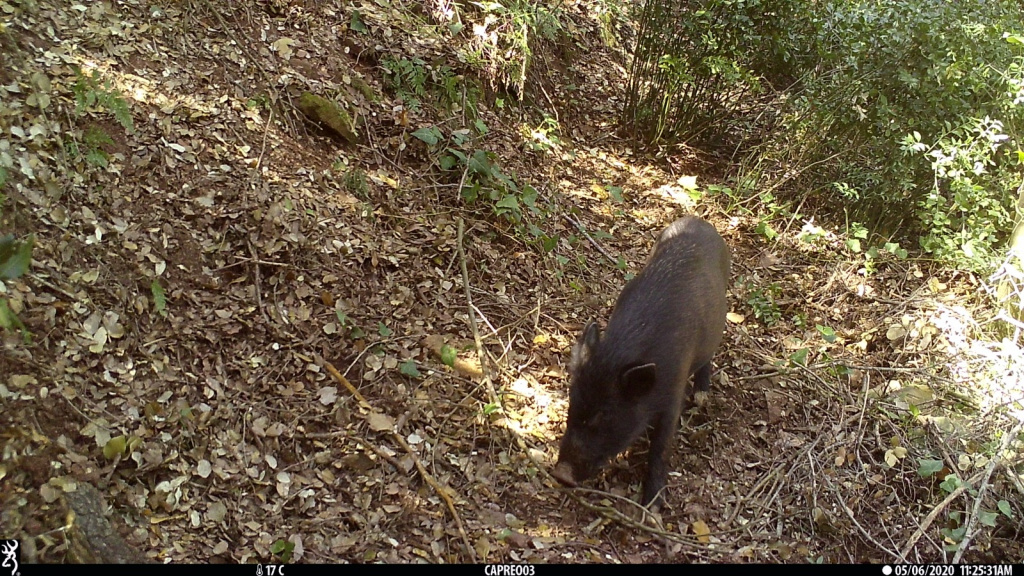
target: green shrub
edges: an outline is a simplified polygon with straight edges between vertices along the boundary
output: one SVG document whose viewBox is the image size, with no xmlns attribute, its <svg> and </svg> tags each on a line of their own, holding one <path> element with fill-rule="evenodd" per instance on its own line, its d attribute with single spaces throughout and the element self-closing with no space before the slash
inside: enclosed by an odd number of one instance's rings
<svg viewBox="0 0 1024 576">
<path fill-rule="evenodd" d="M 527 74 L 533 55 L 534 47 L 538 41 L 555 41 L 562 33 L 559 11 L 562 3 L 557 1 L 519 0 L 509 0 L 502 2 L 485 1 L 472 3 L 474 8 L 480 12 L 471 48 L 462 54 L 461 58 L 479 69 L 492 85 L 503 84 L 508 91 L 522 97 Z"/>
<path fill-rule="evenodd" d="M 75 65 L 76 81 L 72 88 L 76 105 L 75 111 L 77 115 L 81 115 L 89 109 L 96 108 L 107 111 L 114 117 L 127 133 L 134 133 L 134 127 L 129 106 L 120 93 L 111 84 L 110 80 L 102 80 L 98 71 L 93 70 L 91 74 L 86 74 Z"/>
<path fill-rule="evenodd" d="M 1000 148 L 1008 139 L 1001 121 L 985 118 L 970 125 L 955 129 L 931 147 L 926 146 L 917 132 L 903 140 L 905 150 L 919 153 L 930 160 L 934 174 L 933 185 L 917 202 L 917 216 L 924 230 L 919 242 L 923 249 L 944 259 L 975 270 L 990 270 L 995 264 L 1011 230 L 1017 187 L 1020 183 L 1020 175 L 1006 162 L 1000 162 Z"/>
<path fill-rule="evenodd" d="M 918 210 L 933 192 L 934 170 L 920 154 L 907 154 L 904 137 L 917 132 L 919 141 L 953 143 L 953 139 L 966 137 L 965 127 L 972 129 L 976 118 L 1000 118 L 1011 136 L 1019 134 L 1019 117 L 1004 99 L 1013 77 L 1010 73 L 1019 50 L 1003 38 L 1009 26 L 1020 25 L 1021 7 L 1014 2 L 936 2 L 932 0 L 848 1 L 835 0 L 819 13 L 818 63 L 807 72 L 787 104 L 782 136 L 786 144 L 776 148 L 776 164 L 798 167 L 794 189 L 813 190 L 828 186 L 833 190 L 826 202 L 849 211 L 851 218 L 869 223 L 872 229 L 885 235 L 911 223 L 918 233 L 929 234 L 935 221 L 918 219 Z M 940 205 L 932 201 L 928 213 Z"/>
<path fill-rule="evenodd" d="M 804 0 L 646 0 L 639 18 L 641 28 L 628 80 L 624 124 L 645 141 L 719 141 L 730 133 L 741 113 L 749 108 L 751 99 L 763 90 L 766 84 L 788 83 L 812 51 L 815 35 L 807 28 L 816 24 L 810 16 L 815 3 Z"/>
</svg>

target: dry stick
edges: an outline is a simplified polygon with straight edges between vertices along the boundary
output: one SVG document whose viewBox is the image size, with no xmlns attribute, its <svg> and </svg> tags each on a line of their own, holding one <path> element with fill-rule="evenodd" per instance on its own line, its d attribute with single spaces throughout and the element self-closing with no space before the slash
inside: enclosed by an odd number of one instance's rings
<svg viewBox="0 0 1024 576">
<path fill-rule="evenodd" d="M 947 506 L 957 497 L 966 490 L 966 484 L 962 484 L 952 492 L 942 501 L 927 515 L 922 523 L 907 542 L 900 554 L 900 558 L 906 558 L 913 547 L 943 509 Z"/>
<path fill-rule="evenodd" d="M 1006 475 L 1011 481 L 1015 488 L 1019 491 L 1023 497 L 1024 495 L 1024 483 L 1022 483 L 1017 474 L 1012 473 Z"/>
<path fill-rule="evenodd" d="M 751 374 L 752 375 L 729 377 L 729 381 L 733 382 L 762 379 L 767 379 L 773 376 L 785 375 L 790 373 L 789 371 L 785 371 L 781 369 L 775 369 L 767 372 Z"/>
<path fill-rule="evenodd" d="M 849 507 L 838 489 L 828 481 L 828 485 L 844 511 L 849 518 L 863 537 L 874 545 L 880 550 L 892 556 L 896 559 L 902 562 L 906 562 L 906 553 L 897 556 L 897 551 L 891 550 L 880 543 L 873 537 L 861 525 L 857 520 L 854 513 Z"/>
<path fill-rule="evenodd" d="M 264 131 L 260 154 L 254 169 L 255 174 L 258 176 L 259 172 L 266 149 L 266 144 L 269 131 L 274 115 L 274 111 L 272 107 L 269 112 L 269 115 L 266 126 Z"/>
<path fill-rule="evenodd" d="M 1003 453 L 1007 451 L 1011 441 L 1017 437 L 1024 422 L 1018 422 L 1011 432 L 1005 435 L 1000 449 L 989 463 L 981 480 L 978 492 L 964 536 L 956 552 L 952 561 L 954 564 L 959 563 L 964 553 L 976 534 L 974 530 L 979 516 L 979 512 L 982 501 L 988 488 L 990 478 Z"/>
<path fill-rule="evenodd" d="M 291 266 L 291 264 L 277 262 L 264 260 L 257 260 L 255 261 L 249 258 L 235 256 L 236 261 L 231 264 L 228 264 L 215 269 L 210 270 L 210 273 L 216 273 L 241 265 L 254 262 L 259 265 L 263 265 L 283 267 Z"/>
<path fill-rule="evenodd" d="M 416 454 L 396 430 L 392 428 L 390 432 L 393 439 L 409 454 L 422 478 L 442 497 L 455 521 L 462 540 L 474 563 L 478 562 L 475 550 L 471 544 L 466 533 L 461 519 L 448 492 L 448 487 L 442 487 L 439 483 L 426 469 Z M 368 403 L 358 390 L 329 362 L 325 362 L 324 365 L 334 378 L 346 388 L 356 399 L 361 406 L 369 410 L 373 410 L 372 406 Z"/>
<path fill-rule="evenodd" d="M 471 295 L 466 259 L 463 247 L 464 221 L 460 216 L 458 220 L 457 249 L 460 261 L 460 265 L 467 302 L 468 314 L 477 352 L 484 374 L 484 381 L 489 397 L 490 403 L 497 405 L 499 404 L 498 396 L 494 387 L 491 373 L 489 357 L 485 354 L 478 328 Z"/>
<path fill-rule="evenodd" d="M 74 301 L 78 301 L 78 297 L 49 281 L 37 274 L 31 273 L 33 280 L 55 291 L 60 293 Z"/>
<path fill-rule="evenodd" d="M 911 368 L 903 367 L 867 366 L 853 364 L 849 364 L 834 361 L 830 362 L 825 362 L 812 365 L 813 368 L 835 366 L 842 366 L 851 369 L 855 369 L 865 371 L 891 372 L 906 373 L 917 373 L 924 376 L 935 377 L 939 377 L 925 371 L 924 367 Z"/>
<path fill-rule="evenodd" d="M 938 449 L 941 453 L 944 460 L 949 470 L 954 471 L 956 475 L 958 481 L 963 481 L 959 473 L 955 472 L 958 468 L 957 463 L 949 452 L 937 424 L 933 420 L 932 422 L 928 422 L 925 428 L 928 433 L 933 436 L 935 441 L 938 445 Z"/>
<path fill-rule="evenodd" d="M 250 241 L 249 245 L 250 251 L 252 255 L 252 259 L 255 264 L 253 267 L 254 273 L 254 285 L 256 298 L 258 307 L 263 316 L 265 321 L 270 325 L 271 321 L 263 305 L 261 293 L 261 277 L 259 269 L 259 260 L 254 246 Z"/>
<path fill-rule="evenodd" d="M 608 505 L 603 506 L 594 504 L 582 498 L 576 494 L 571 494 L 572 498 L 586 508 L 609 520 L 615 521 L 628 527 L 639 530 L 675 543 L 683 545 L 698 551 L 706 550 L 706 546 L 699 541 L 675 532 L 670 532 L 659 526 L 655 527 L 631 518 L 612 506 Z M 577 488 L 573 491 L 595 493 L 607 498 L 617 499 L 628 505 L 635 506 L 647 514 L 647 509 L 631 499 L 601 491 Z"/>
<path fill-rule="evenodd" d="M 761 492 L 771 480 L 773 482 L 772 489 L 775 490 L 782 475 L 789 475 L 796 464 L 792 463 L 797 459 L 783 463 L 773 464 L 771 469 L 749 490 L 746 496 L 741 496 L 733 505 L 733 510 L 726 521 L 727 525 L 733 523 L 747 501 L 752 501 L 757 493 Z M 821 438 L 820 437 L 815 439 L 812 443 L 801 451 L 809 456 Z M 839 426 L 844 427 L 856 417 L 847 417 Z M 782 468 L 785 463 L 790 464 L 790 472 L 783 472 Z M 798 453 L 797 458 L 803 457 Z"/>
<path fill-rule="evenodd" d="M 862 378 L 863 398 L 860 410 L 858 416 L 858 423 L 857 427 L 858 431 L 858 435 L 857 446 L 860 446 L 865 432 L 864 423 L 870 389 L 870 380 L 869 373 L 865 371 Z"/>
<path fill-rule="evenodd" d="M 375 453 L 381 458 L 389 463 L 397 470 L 404 470 L 403 466 L 392 456 L 388 454 L 382 449 L 363 438 L 356 436 L 351 436 L 355 441 Z"/>
<path fill-rule="evenodd" d="M 495 337 L 499 339 L 500 344 L 500 336 L 497 329 L 493 326 L 484 313 L 474 304 L 470 303 L 470 305 L 475 313 L 473 314 L 479 315 L 483 322 Z"/>
<path fill-rule="evenodd" d="M 567 214 L 562 215 L 580 231 L 597 249 L 615 265 L 618 265 L 618 261 L 609 254 L 597 241 L 593 239 L 580 223 Z"/>
<path fill-rule="evenodd" d="M 768 483 L 779 475 L 780 471 L 778 467 L 773 466 L 769 472 L 760 478 L 758 482 L 749 490 L 746 496 L 740 497 L 737 501 L 733 503 L 733 509 L 725 523 L 732 524 L 736 517 L 744 507 L 744 503 L 753 499 L 754 495 L 765 487 Z"/>
<path fill-rule="evenodd" d="M 777 465 L 773 465 L 772 469 L 748 492 L 747 496 L 740 499 L 734 503 L 734 507 L 729 519 L 729 523 L 733 522 L 746 505 L 752 512 L 751 521 L 743 527 L 750 531 L 756 518 L 761 515 L 760 511 L 769 508 L 776 499 L 786 483 L 784 478 L 790 478 L 795 473 L 798 457 Z M 802 452 L 810 457 L 810 453 L 821 438 L 817 438 Z M 754 501 L 757 493 L 765 494 L 755 505 Z M 769 518 L 762 518 L 759 523 L 767 524 Z M 789 466 L 788 470 L 783 470 L 785 463 Z"/>
</svg>

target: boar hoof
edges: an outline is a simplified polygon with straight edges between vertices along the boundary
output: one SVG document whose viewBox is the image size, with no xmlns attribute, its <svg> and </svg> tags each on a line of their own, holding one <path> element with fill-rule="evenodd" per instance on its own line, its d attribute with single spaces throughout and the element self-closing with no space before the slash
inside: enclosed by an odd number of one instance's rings
<svg viewBox="0 0 1024 576">
<path fill-rule="evenodd" d="M 552 476 L 558 480 L 559 482 L 568 487 L 576 487 L 577 483 L 574 478 L 571 466 L 564 462 L 558 462 L 552 472 Z"/>
<path fill-rule="evenodd" d="M 709 393 L 705 391 L 698 391 L 694 393 L 693 404 L 698 407 L 703 407 L 706 403 L 709 397 Z"/>
</svg>

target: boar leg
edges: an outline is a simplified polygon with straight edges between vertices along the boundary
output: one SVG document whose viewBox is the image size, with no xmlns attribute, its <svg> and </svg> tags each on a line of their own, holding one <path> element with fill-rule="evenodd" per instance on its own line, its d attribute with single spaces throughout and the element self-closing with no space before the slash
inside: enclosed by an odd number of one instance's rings
<svg viewBox="0 0 1024 576">
<path fill-rule="evenodd" d="M 697 369 L 694 374 L 694 382 L 696 391 L 701 392 L 709 392 L 711 384 L 712 363 L 710 361 Z"/>
<path fill-rule="evenodd" d="M 648 469 L 643 485 L 643 495 L 641 503 L 645 505 L 659 505 L 664 501 L 662 492 L 666 483 L 670 450 L 678 427 L 681 407 L 679 403 L 672 403 L 674 405 L 655 416 L 655 421 L 651 435 L 650 448 L 648 456 Z"/>
<path fill-rule="evenodd" d="M 704 365 L 697 369 L 694 374 L 694 379 L 693 404 L 699 407 L 705 404 L 711 384 L 712 363 L 709 361 Z"/>
</svg>

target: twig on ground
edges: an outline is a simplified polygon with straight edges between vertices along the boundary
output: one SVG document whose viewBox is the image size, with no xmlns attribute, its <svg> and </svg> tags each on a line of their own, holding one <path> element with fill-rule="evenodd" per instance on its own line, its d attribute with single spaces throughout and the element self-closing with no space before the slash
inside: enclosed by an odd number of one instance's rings
<svg viewBox="0 0 1024 576">
<path fill-rule="evenodd" d="M 746 496 L 741 497 L 737 501 L 733 503 L 733 509 L 725 523 L 732 524 L 742 509 L 745 502 L 752 499 L 756 493 L 762 490 L 768 482 L 776 478 L 779 472 L 779 468 L 774 467 L 766 474 L 748 491 Z"/>
<path fill-rule="evenodd" d="M 219 272 L 241 265 L 254 262 L 254 261 L 250 258 L 240 257 L 236 257 L 236 261 L 232 263 L 210 270 L 211 274 Z M 290 266 L 290 264 L 264 260 L 259 260 L 254 263 L 261 265 L 276 266 L 283 267 Z"/>
<path fill-rule="evenodd" d="M 930 526 L 941 511 L 966 490 L 966 485 L 962 484 L 952 492 L 943 500 L 932 509 L 918 528 L 904 546 L 898 558 L 906 558 L 916 543 Z"/>
<path fill-rule="evenodd" d="M 489 397 L 489 401 L 493 404 L 500 404 L 493 382 L 489 356 L 485 353 L 478 329 L 471 293 L 468 272 L 463 244 L 465 223 L 461 216 L 458 220 L 457 248 L 459 256 L 464 288 L 467 300 L 467 307 L 470 325 L 478 355 L 484 375 L 484 381 Z"/>
<path fill-rule="evenodd" d="M 462 521 L 449 494 L 451 489 L 440 484 L 427 470 L 415 452 L 406 442 L 396 428 L 392 428 L 390 432 L 393 439 L 401 448 L 407 452 L 412 459 L 420 475 L 435 491 L 445 502 L 455 522 L 465 547 L 474 563 L 478 562 L 475 550 L 470 542 Z M 335 380 L 342 384 L 364 408 L 371 410 L 371 414 L 375 411 L 356 388 L 329 362 L 324 362 L 325 367 Z"/>
<path fill-rule="evenodd" d="M 684 536 L 678 533 L 667 531 L 661 524 L 659 519 L 651 515 L 648 510 L 632 499 L 601 491 L 581 488 L 575 488 L 569 496 L 586 508 L 597 513 L 604 518 L 634 529 L 649 533 L 666 541 L 677 543 L 686 547 L 694 552 L 704 550 L 707 546 L 690 536 Z M 613 506 L 609 505 L 598 505 L 580 497 L 577 493 L 595 493 L 607 499 L 614 499 L 636 508 L 641 515 L 641 518 L 646 517 L 656 524 L 655 526 L 628 516 Z"/>
<path fill-rule="evenodd" d="M 241 41 L 234 32 L 228 25 L 221 13 L 215 8 L 209 0 L 202 0 L 202 2 L 210 13 L 212 13 L 222 27 L 225 34 L 248 56 L 251 63 L 262 75 L 267 84 L 267 89 L 280 103 L 279 94 L 275 87 L 276 83 L 271 74 L 261 65 L 257 54 L 248 48 L 250 43 Z M 287 115 L 283 115 L 289 124 L 289 127 L 294 133 L 295 129 Z"/>
<path fill-rule="evenodd" d="M 266 145 L 269 129 L 272 124 L 274 116 L 274 112 L 273 108 L 270 108 L 268 117 L 264 131 L 261 147 L 260 154 L 255 165 L 253 170 L 254 178 L 259 176 L 259 172 L 266 150 Z"/>
<path fill-rule="evenodd" d="M 260 261 L 257 255 L 254 245 L 250 241 L 249 246 L 252 257 L 252 261 L 255 263 L 253 267 L 254 273 L 254 284 L 257 306 L 267 323 L 271 324 L 270 318 L 263 305 L 261 291 L 261 277 L 259 269 Z"/>
<path fill-rule="evenodd" d="M 875 546 L 881 551 L 891 556 L 896 560 L 906 563 L 906 553 L 899 553 L 886 547 L 875 539 L 857 520 L 853 512 L 846 503 L 841 494 L 841 491 L 829 482 L 828 485 L 831 490 L 846 514 L 864 538 Z"/>
<path fill-rule="evenodd" d="M 594 239 L 590 235 L 579 222 L 574 219 L 568 214 L 563 214 L 564 218 L 574 225 L 578 230 L 582 234 L 594 245 L 597 250 L 607 258 L 612 264 L 617 265 L 618 261 L 614 258 Z"/>
<path fill-rule="evenodd" d="M 1003 453 L 1007 451 L 1012 440 L 1017 438 L 1023 423 L 1019 421 L 1010 432 L 1004 435 L 1001 446 L 989 463 L 985 470 L 980 482 L 977 495 L 962 539 L 953 558 L 952 563 L 956 564 L 960 562 L 961 558 L 976 534 L 975 529 L 978 520 L 980 508 L 989 486 L 989 480 L 1001 458 Z"/>
</svg>

